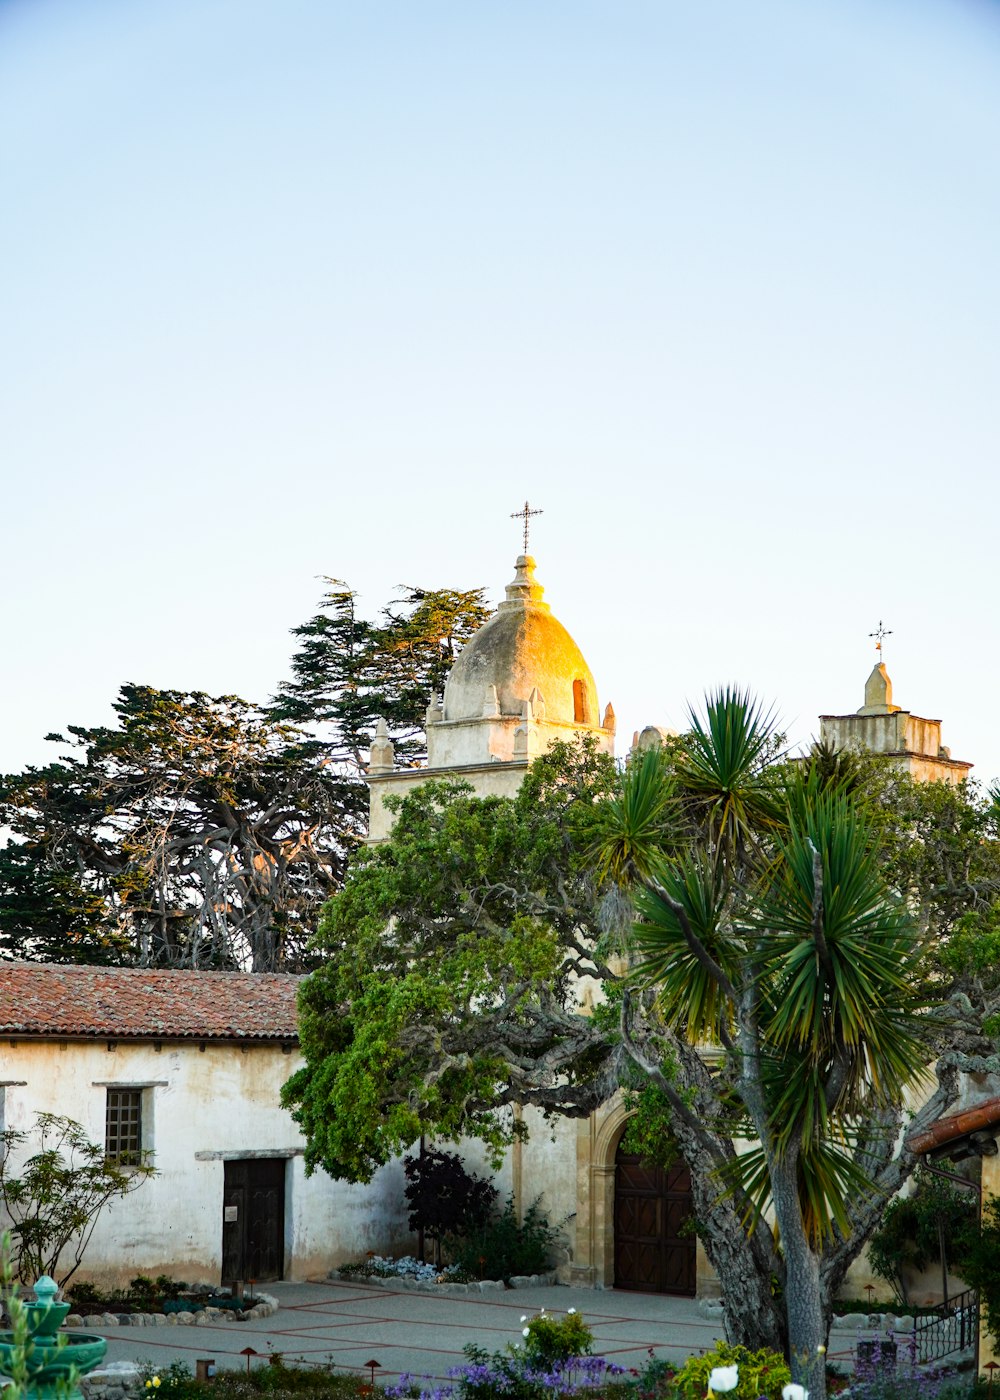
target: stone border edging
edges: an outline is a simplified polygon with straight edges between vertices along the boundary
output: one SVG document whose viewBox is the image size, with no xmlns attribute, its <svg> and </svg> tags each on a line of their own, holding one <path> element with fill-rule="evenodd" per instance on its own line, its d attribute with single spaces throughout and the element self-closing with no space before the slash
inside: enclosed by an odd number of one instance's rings
<svg viewBox="0 0 1000 1400">
<path fill-rule="evenodd" d="M 63 1323 L 64 1328 L 76 1330 L 91 1329 L 100 1332 L 103 1328 L 176 1325 L 181 1326 L 201 1326 L 226 1318 L 242 1321 L 251 1318 L 267 1318 L 278 1312 L 278 1300 L 271 1295 L 259 1293 L 250 1307 L 238 1312 L 232 1309 L 224 1309 L 207 1305 L 199 1312 L 118 1314 L 113 1312 L 84 1316 L 80 1314 L 70 1313 Z"/>
<path fill-rule="evenodd" d="M 831 1330 L 852 1332 L 867 1331 L 885 1331 L 897 1334 L 910 1333 L 914 1330 L 914 1318 L 909 1315 L 898 1316 L 891 1313 L 863 1313 L 835 1314 L 831 1321 Z M 724 1315 L 723 1303 L 717 1299 L 700 1299 L 699 1309 L 703 1316 L 713 1319 L 721 1319 Z"/>
<path fill-rule="evenodd" d="M 391 1289 L 450 1295 L 461 1295 L 503 1292 L 507 1291 L 507 1287 L 502 1280 L 484 1280 L 467 1283 L 453 1282 L 439 1283 L 435 1280 L 419 1280 L 412 1277 L 398 1276 L 344 1274 L 334 1269 L 329 1275 L 330 1279 L 356 1285 L 369 1285 Z M 511 1276 L 510 1289 L 550 1286 L 557 1284 L 556 1270 L 544 1273 L 525 1276 Z"/>
</svg>

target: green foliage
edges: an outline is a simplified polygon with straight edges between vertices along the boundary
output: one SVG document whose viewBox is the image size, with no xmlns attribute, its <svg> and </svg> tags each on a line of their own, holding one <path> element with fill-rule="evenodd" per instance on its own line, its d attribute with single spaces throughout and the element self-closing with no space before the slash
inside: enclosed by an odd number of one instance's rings
<svg viewBox="0 0 1000 1400">
<path fill-rule="evenodd" d="M 987 1326 L 993 1338 L 1000 1342 L 1000 1198 L 993 1198 L 983 1203 L 981 1228 L 974 1237 L 962 1263 L 962 1276 L 970 1287 L 979 1290 L 981 1301 L 985 1308 Z"/>
<path fill-rule="evenodd" d="M 635 1375 L 609 1393 L 614 1396 L 619 1394 L 632 1400 L 675 1400 L 674 1380 L 676 1373 L 676 1366 L 665 1358 L 658 1357 L 650 1347 L 648 1358 Z"/>
<path fill-rule="evenodd" d="M 73 1119 L 39 1112 L 34 1135 L 10 1129 L 3 1133 L 0 1154 L 0 1198 L 11 1221 L 11 1254 L 15 1275 L 22 1283 L 31 1283 L 45 1273 L 55 1278 L 62 1287 L 79 1267 L 101 1211 L 113 1199 L 123 1197 L 138 1189 L 155 1170 L 147 1163 L 124 1169 L 106 1160 L 104 1153 Z M 20 1167 L 20 1175 L 14 1176 L 14 1158 L 21 1155 L 21 1149 L 37 1140 L 38 1148 Z M 72 1266 L 60 1276 L 59 1262 L 65 1250 L 72 1245 Z"/>
<path fill-rule="evenodd" d="M 199 1383 L 195 1382 L 191 1367 L 184 1361 L 176 1360 L 165 1366 L 157 1366 L 149 1361 L 141 1361 L 138 1365 L 138 1376 L 144 1392 L 151 1397 L 154 1392 L 161 1390 L 170 1392 L 173 1400 L 183 1400 L 186 1395 L 198 1387 Z"/>
<path fill-rule="evenodd" d="M 10 1359 L 4 1374 L 10 1378 L 4 1390 L 5 1400 L 23 1400 L 29 1385 L 29 1364 L 32 1348 L 30 1321 L 15 1283 L 11 1262 L 11 1237 L 6 1231 L 0 1239 L 0 1284 L 2 1288 L 11 1337 Z"/>
<path fill-rule="evenodd" d="M 906 1084 L 956 1032 L 936 1007 L 959 981 L 927 939 L 941 930 L 961 961 L 962 986 L 979 997 L 991 976 L 982 941 L 989 912 L 1000 899 L 994 813 L 968 796 L 925 798 L 881 762 L 820 752 L 804 764 L 784 762 L 771 718 L 750 696 L 732 689 L 714 695 L 687 735 L 635 759 L 621 773 L 586 746 L 558 749 L 532 764 L 516 799 L 476 798 L 462 785 L 428 782 L 398 805 L 390 839 L 357 855 L 343 890 L 325 907 L 317 944 L 321 964 L 299 997 L 304 1064 L 283 1093 L 307 1139 L 307 1166 L 359 1181 L 425 1133 L 447 1142 L 468 1132 L 497 1152 L 523 1131 L 516 1104 L 581 1117 L 622 1088 L 640 1097 L 644 1077 L 661 1098 L 644 1106 L 633 1132 L 658 1152 L 672 1133 L 689 1163 L 698 1201 L 699 1231 L 721 1276 L 732 1333 L 779 1349 L 790 1342 L 807 1358 L 799 1380 L 820 1389 L 815 1347 L 822 1339 L 823 1311 L 880 1210 L 913 1168 L 899 1148 Z M 823 1294 L 787 1288 L 789 1250 L 806 1278 L 820 1255 Z M 623 908 L 634 892 L 640 920 L 627 944 Z M 963 916 L 976 912 L 975 949 L 962 952 Z M 756 1229 L 770 1201 L 778 1229 Z M 752 1255 L 752 1275 L 731 1261 Z M 927 849 L 914 854 L 914 829 Z"/>
<path fill-rule="evenodd" d="M 343 780 L 301 759 L 298 732 L 235 696 L 217 697 L 126 684 L 115 703 L 117 727 L 69 727 L 66 735 L 48 736 L 65 750 L 56 762 L 0 780 L 0 813 L 22 844 L 7 851 L 7 879 L 18 861 L 32 877 L 35 901 L 56 884 L 58 921 L 76 960 L 89 959 L 96 945 L 103 961 L 269 970 L 295 965 L 320 903 L 341 880 L 347 851 L 343 837 L 361 831 L 344 801 Z M 18 889 L 0 889 L 0 909 L 18 900 Z M 20 956 L 38 955 L 31 939 L 17 950 Z M 82 917 L 79 929 L 70 926 L 74 912 Z"/>
<path fill-rule="evenodd" d="M 646 1163 L 666 1169 L 675 1164 L 681 1155 L 672 1127 L 672 1112 L 667 1098 L 655 1084 L 648 1081 L 637 1090 L 628 1090 L 625 1096 L 625 1107 L 631 1112 L 621 1142 L 621 1147 L 625 1152 L 638 1154 Z"/>
<path fill-rule="evenodd" d="M 342 884 L 347 858 L 366 833 L 367 799 L 364 775 L 377 715 L 386 715 L 404 761 L 415 760 L 423 750 L 419 734 L 432 689 L 439 688 L 455 650 L 487 616 L 480 592 L 410 589 L 373 624 L 357 617 L 349 589 L 330 594 L 325 611 L 296 631 L 301 644 L 278 701 L 265 708 L 239 698 L 124 684 L 117 697 L 115 727 L 74 725 L 48 738 L 61 747 L 58 760 L 0 778 L 0 821 L 14 836 L 0 852 L 0 955 L 59 961 L 252 969 L 256 971 L 301 970 L 310 963 L 305 949 L 323 901 Z"/>
<path fill-rule="evenodd" d="M 762 705 L 748 693 L 729 687 L 709 698 L 704 717 L 692 711 L 690 715 L 691 728 L 679 755 L 677 777 L 688 818 L 707 833 L 708 843 L 719 861 L 739 857 L 757 844 L 761 834 L 781 820 L 771 780 L 771 767 L 780 747 L 780 738 L 775 734 L 773 712 L 765 712 Z"/>
<path fill-rule="evenodd" d="M 858 1116 L 898 1107 L 902 1088 L 920 1074 L 929 1054 L 930 1026 L 924 1013 L 930 999 L 923 968 L 924 944 L 909 913 L 887 890 L 864 814 L 843 782 L 820 781 L 815 771 L 788 771 L 770 778 L 764 764 L 768 751 L 766 722 L 746 698 L 727 693 L 710 702 L 707 722 L 694 728 L 695 802 L 702 809 L 701 834 L 636 892 L 636 944 L 644 959 L 636 975 L 655 988 L 657 1009 L 665 1027 L 691 1042 L 733 1045 L 737 1007 L 753 1008 L 754 1044 L 750 1058 L 734 1059 L 732 1068 L 759 1114 L 748 1136 L 767 1137 L 774 1157 L 797 1156 L 802 1225 L 814 1246 L 852 1232 L 846 1201 L 868 1181 L 852 1149 Z M 758 1220 L 773 1196 L 768 1154 L 761 1147 L 727 1161 L 723 1174 L 747 1193 Z M 686 756 L 679 766 L 681 800 L 690 762 Z M 716 741 L 723 749 L 714 764 L 708 754 Z"/>
<path fill-rule="evenodd" d="M 97 1304 L 101 1298 L 101 1292 L 97 1285 L 88 1281 L 82 1281 L 70 1285 L 65 1291 L 64 1296 L 71 1300 L 74 1304 L 81 1305 Z"/>
<path fill-rule="evenodd" d="M 896 1296 L 904 1302 L 908 1302 L 905 1269 L 922 1270 L 939 1258 L 942 1229 L 944 1233 L 946 1257 L 951 1267 L 964 1278 L 966 1260 L 975 1253 L 978 1233 L 976 1204 L 972 1192 L 963 1191 L 924 1170 L 917 1169 L 913 1194 L 905 1197 L 897 1197 L 888 1203 L 879 1226 L 868 1243 L 868 1256 L 873 1272 L 891 1285 Z"/>
<path fill-rule="evenodd" d="M 712 1351 L 689 1357 L 674 1379 L 675 1393 L 679 1400 L 703 1400 L 709 1390 L 709 1375 L 714 1368 L 738 1365 L 739 1377 L 736 1389 L 727 1393 L 733 1400 L 756 1400 L 760 1396 L 773 1400 L 781 1400 L 782 1387 L 790 1382 L 791 1376 L 787 1361 L 780 1353 L 766 1350 L 751 1351 L 744 1347 L 719 1340 Z"/>
<path fill-rule="evenodd" d="M 453 1263 L 458 1265 L 472 1278 L 508 1280 L 514 1276 L 545 1272 L 551 1265 L 552 1250 L 558 1238 L 558 1230 L 550 1225 L 537 1200 L 530 1205 L 524 1213 L 522 1222 L 518 1222 L 512 1198 L 508 1198 L 503 1210 L 493 1215 L 487 1222 L 472 1229 L 451 1243 L 449 1253 Z"/>
<path fill-rule="evenodd" d="M 530 1361 L 546 1366 L 565 1361 L 572 1357 L 588 1355 L 592 1353 L 593 1333 L 576 1310 L 572 1308 L 560 1317 L 550 1314 L 543 1308 L 539 1313 L 527 1319 L 522 1331 L 524 1338 L 524 1349 Z"/>
<path fill-rule="evenodd" d="M 377 718 L 385 718 L 399 761 L 412 764 L 427 758 L 423 730 L 425 711 L 433 693 L 440 693 L 457 652 L 490 615 L 481 588 L 469 590 L 401 588 L 399 600 L 383 609 L 377 620 L 367 620 L 358 613 L 356 593 L 340 580 L 327 579 L 330 588 L 322 600 L 320 612 L 292 631 L 299 644 L 291 662 L 292 679 L 282 684 L 272 707 L 274 715 L 309 730 L 309 743 L 328 763 L 363 774 Z"/>
<path fill-rule="evenodd" d="M 283 1101 L 306 1133 L 308 1170 L 322 1164 L 332 1175 L 360 1181 L 426 1133 L 442 1140 L 478 1135 L 496 1154 L 522 1129 L 506 1108 L 557 1090 L 563 1111 L 575 1111 L 576 1101 L 594 1106 L 609 1092 L 602 1077 L 614 1050 L 612 1037 L 578 1011 L 574 971 L 603 972 L 592 951 L 600 935 L 592 870 L 581 854 L 595 823 L 595 796 L 613 784 L 614 766 L 590 747 L 559 747 L 534 764 L 515 799 L 477 798 L 462 784 L 428 781 L 405 798 L 389 840 L 358 853 L 344 890 L 325 908 L 317 942 L 324 960 L 300 991 L 300 1037 L 305 1063 L 283 1089 Z"/>
<path fill-rule="evenodd" d="M 245 1367 L 230 1370 L 220 1369 L 212 1380 L 204 1382 L 194 1379 L 189 1366 L 178 1360 L 163 1369 L 145 1361 L 140 1365 L 139 1374 L 144 1386 L 142 1393 L 150 1400 L 155 1393 L 159 1397 L 169 1393 L 170 1400 L 250 1400 L 262 1396 L 274 1400 L 353 1400 L 367 1393 L 364 1377 L 356 1375 L 335 1373 L 329 1367 L 305 1366 L 283 1364 L 279 1352 L 270 1357 L 267 1365 L 257 1365 L 248 1372 Z"/>
<path fill-rule="evenodd" d="M 619 885 L 627 885 L 652 875 L 656 863 L 675 840 L 675 829 L 680 813 L 675 797 L 671 761 L 675 750 L 655 745 L 634 757 L 620 773 L 615 788 L 601 805 L 592 849 L 601 882 L 610 880 Z"/>
</svg>

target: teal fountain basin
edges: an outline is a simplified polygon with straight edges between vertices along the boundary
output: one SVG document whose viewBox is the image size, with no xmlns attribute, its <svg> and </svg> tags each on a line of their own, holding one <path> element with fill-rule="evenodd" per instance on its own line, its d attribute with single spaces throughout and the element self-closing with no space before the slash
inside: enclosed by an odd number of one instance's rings
<svg viewBox="0 0 1000 1400">
<path fill-rule="evenodd" d="M 75 1332 L 59 1332 L 61 1325 L 70 1309 L 69 1303 L 56 1303 L 57 1284 L 44 1274 L 35 1284 L 36 1303 L 25 1303 L 29 1335 L 27 1366 L 28 1382 L 25 1400 L 83 1400 L 78 1384 L 68 1384 L 74 1375 L 77 1379 L 95 1369 L 105 1357 L 108 1342 L 103 1337 Z M 0 1330 L 0 1374 L 10 1376 L 14 1347 L 13 1332 Z"/>
</svg>

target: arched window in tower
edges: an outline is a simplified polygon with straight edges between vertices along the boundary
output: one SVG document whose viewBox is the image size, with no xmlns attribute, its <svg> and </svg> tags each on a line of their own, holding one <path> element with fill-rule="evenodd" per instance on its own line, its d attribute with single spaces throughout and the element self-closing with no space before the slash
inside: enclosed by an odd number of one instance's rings
<svg viewBox="0 0 1000 1400">
<path fill-rule="evenodd" d="M 578 723 L 588 723 L 586 692 L 583 679 L 577 678 L 573 682 L 574 721 Z"/>
</svg>

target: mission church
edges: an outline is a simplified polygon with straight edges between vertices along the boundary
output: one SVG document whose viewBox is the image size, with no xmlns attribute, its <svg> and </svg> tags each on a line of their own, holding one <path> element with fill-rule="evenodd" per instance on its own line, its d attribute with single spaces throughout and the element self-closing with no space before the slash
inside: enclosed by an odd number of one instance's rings
<svg viewBox="0 0 1000 1400">
<path fill-rule="evenodd" d="M 392 744 L 381 721 L 370 753 L 370 841 L 385 840 L 393 820 L 384 800 L 391 794 L 401 796 L 429 777 L 463 779 L 480 795 L 514 795 L 531 761 L 556 740 L 590 735 L 604 753 L 615 754 L 615 715 L 610 703 L 601 711 L 596 682 L 578 646 L 544 600 L 534 558 L 527 552 L 529 506 L 524 504 L 525 546 L 498 610 L 462 649 L 447 679 L 442 697 L 433 696 L 426 713 L 427 763 L 424 768 L 394 768 Z M 569 1257 L 559 1272 L 564 1281 L 583 1286 L 630 1288 L 693 1295 L 717 1291 L 715 1276 L 700 1244 L 686 1224 L 692 1213 L 688 1168 L 652 1169 L 620 1147 L 628 1114 L 619 1094 L 587 1119 L 544 1121 L 537 1110 L 525 1110 L 528 1139 L 511 1148 L 509 1170 L 516 1205 L 523 1208 L 541 1193 L 550 1221 L 567 1221 Z M 820 741 L 835 749 L 858 747 L 880 752 L 919 781 L 961 782 L 972 765 L 952 758 L 941 742 L 941 722 L 915 716 L 892 702 L 892 684 L 880 660 L 865 683 L 864 703 L 855 714 L 821 716 Z M 632 738 L 639 748 L 660 742 L 664 732 L 651 725 Z"/>
<path fill-rule="evenodd" d="M 410 1250 L 401 1162 L 391 1162 L 365 1187 L 304 1174 L 303 1137 L 280 1101 L 280 1088 L 299 1065 L 295 976 L 0 963 L 0 1126 L 31 1133 L 37 1111 L 73 1117 L 112 1160 L 127 1164 L 152 1153 L 158 1174 L 100 1217 L 80 1276 L 121 1285 L 140 1272 L 219 1282 L 313 1277 L 371 1251 L 398 1253 Z M 441 696 L 433 696 L 426 713 L 427 763 L 423 768 L 396 768 L 386 725 L 380 721 L 370 752 L 370 841 L 385 840 L 393 821 L 385 798 L 403 794 L 431 776 L 462 778 L 480 795 L 514 795 L 532 760 L 557 740 L 589 735 L 604 753 L 615 753 L 615 716 L 610 704 L 601 709 L 596 682 L 579 648 L 544 600 L 526 533 L 504 601 L 458 655 Z M 532 1108 L 524 1111 L 529 1137 L 510 1148 L 495 1184 L 520 1210 L 539 1197 L 550 1222 L 564 1225 L 565 1250 L 558 1274 L 565 1283 L 689 1294 L 718 1292 L 714 1274 L 686 1222 L 692 1212 L 687 1168 L 653 1171 L 620 1147 L 628 1113 L 617 1095 L 586 1119 L 546 1121 Z M 940 721 L 920 718 L 894 704 L 889 677 L 880 662 L 872 671 L 856 714 L 821 716 L 820 739 L 833 747 L 862 746 L 885 754 L 918 779 L 958 783 L 970 769 L 942 747 Z M 479 1143 L 462 1148 L 472 1170 L 486 1170 Z M 649 726 L 632 741 L 641 747 L 660 742 L 664 732 Z"/>
</svg>

